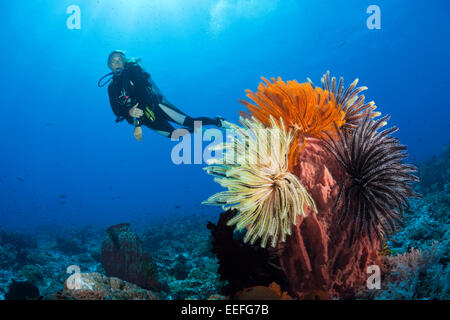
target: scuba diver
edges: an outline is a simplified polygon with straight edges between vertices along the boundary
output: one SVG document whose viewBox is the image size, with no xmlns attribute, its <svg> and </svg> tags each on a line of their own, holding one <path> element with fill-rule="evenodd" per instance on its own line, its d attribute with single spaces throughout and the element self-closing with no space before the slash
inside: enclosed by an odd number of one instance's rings
<svg viewBox="0 0 450 320">
<path fill-rule="evenodd" d="M 201 125 L 213 125 L 219 127 L 225 127 L 226 121 L 222 118 L 218 117 L 214 118 L 204 117 L 192 118 L 177 108 L 165 98 L 149 75 L 139 64 L 140 59 L 127 59 L 124 52 L 116 50 L 109 55 L 107 63 L 112 72 L 99 79 L 98 86 L 102 87 L 111 81 L 108 87 L 108 91 L 111 107 L 113 112 L 116 116 L 116 123 L 125 120 L 129 123 L 135 126 L 134 132 L 134 136 L 137 141 L 142 141 L 142 124 L 147 127 L 166 137 L 171 137 L 172 133 L 176 130 L 169 122 L 173 122 L 187 129 L 190 133 L 194 132 L 194 121 L 201 121 Z M 102 80 L 111 75 L 113 76 L 109 80 L 101 84 Z"/>
</svg>

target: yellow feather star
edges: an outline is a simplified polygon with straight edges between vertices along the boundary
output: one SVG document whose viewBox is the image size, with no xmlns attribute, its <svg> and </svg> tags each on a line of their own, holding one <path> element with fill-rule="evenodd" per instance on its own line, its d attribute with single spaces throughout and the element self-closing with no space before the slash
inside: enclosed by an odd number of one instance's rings
<svg viewBox="0 0 450 320">
<path fill-rule="evenodd" d="M 272 247 L 276 246 L 279 241 L 284 242 L 287 235 L 291 234 L 292 225 L 296 225 L 297 215 L 306 216 L 305 205 L 310 207 L 317 213 L 314 201 L 297 177 L 288 170 L 288 160 L 291 144 L 295 139 L 297 133 L 295 128 L 286 130 L 283 119 L 276 120 L 271 116 L 270 121 L 270 128 L 254 118 L 248 119 L 241 118 L 240 122 L 244 127 L 231 124 L 233 135 L 230 142 L 217 145 L 214 150 L 223 152 L 223 159 L 219 161 L 215 160 L 208 161 L 209 166 L 205 168 L 208 174 L 215 176 L 215 181 L 229 190 L 215 194 L 202 203 L 212 205 L 221 205 L 224 210 L 233 209 L 238 209 L 238 214 L 227 222 L 229 226 L 236 225 L 237 229 L 248 229 L 244 237 L 244 242 L 254 244 L 257 239 L 261 239 L 260 246 L 265 247 L 270 237 Z"/>
</svg>

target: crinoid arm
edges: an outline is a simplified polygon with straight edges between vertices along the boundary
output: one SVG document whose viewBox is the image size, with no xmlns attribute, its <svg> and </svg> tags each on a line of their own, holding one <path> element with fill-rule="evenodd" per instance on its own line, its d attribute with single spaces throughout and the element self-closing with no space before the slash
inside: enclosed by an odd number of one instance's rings
<svg viewBox="0 0 450 320">
<path fill-rule="evenodd" d="M 215 181 L 228 190 L 215 194 L 202 203 L 222 206 L 224 210 L 237 209 L 239 213 L 228 222 L 228 226 L 235 225 L 237 229 L 247 228 L 244 241 L 254 244 L 259 238 L 261 247 L 266 247 L 268 241 L 272 247 L 286 240 L 286 236 L 291 234 L 292 225 L 296 224 L 298 215 L 306 215 L 305 207 L 310 207 L 315 213 L 317 211 L 314 201 L 297 177 L 288 170 L 288 158 L 290 145 L 294 139 L 295 133 L 292 129 L 286 129 L 282 118 L 277 121 L 272 117 L 270 121 L 270 129 L 254 118 L 241 119 L 240 121 L 243 127 L 234 126 L 235 133 L 231 142 L 220 145 L 224 158 L 223 163 L 213 163 L 204 169 L 215 177 Z"/>
<path fill-rule="evenodd" d="M 308 83 L 300 83 L 295 80 L 285 82 L 279 77 L 270 79 L 262 78 L 264 82 L 260 83 L 256 92 L 246 90 L 247 96 L 253 103 L 243 100 L 239 101 L 245 105 L 250 112 L 252 116 L 267 126 L 271 126 L 270 120 L 272 116 L 279 126 L 281 119 L 288 129 L 295 129 L 295 139 L 291 145 L 289 157 L 289 167 L 292 169 L 295 165 L 299 155 L 306 145 L 306 137 L 324 138 L 324 131 L 333 132 L 335 123 L 340 127 L 346 123 L 345 114 L 341 106 L 337 105 L 332 93 Z"/>
<path fill-rule="evenodd" d="M 388 235 L 396 231 L 396 225 L 400 224 L 403 211 L 408 203 L 408 198 L 417 196 L 412 189 L 412 183 L 419 180 L 413 173 L 418 170 L 413 166 L 404 164 L 402 160 L 407 156 L 405 146 L 399 144 L 398 140 L 390 135 L 398 129 L 396 127 L 380 130 L 386 123 L 390 116 L 386 116 L 374 121 L 372 115 L 366 112 L 355 132 L 351 133 L 342 130 L 338 130 L 338 136 L 323 140 L 323 145 L 332 154 L 347 173 L 347 178 L 342 184 L 336 202 L 342 202 L 339 214 L 339 223 L 347 222 L 351 225 L 352 233 L 351 243 L 356 237 L 367 235 L 371 238 L 374 234 L 381 239 L 383 234 Z"/>
<path fill-rule="evenodd" d="M 330 78 L 330 73 L 328 70 L 321 79 L 322 89 L 330 93 L 330 99 L 334 99 L 336 106 L 344 112 L 344 123 L 342 127 L 347 131 L 355 130 L 363 116 L 366 112 L 371 111 L 371 116 L 375 117 L 380 115 L 380 113 L 372 111 L 376 109 L 374 101 L 369 102 L 365 102 L 365 96 L 359 94 L 369 88 L 365 87 L 356 87 L 359 81 L 359 78 L 354 80 L 346 90 L 344 86 L 344 79 L 341 77 L 338 84 L 335 77 Z M 312 81 L 308 78 L 309 84 L 315 88 L 315 86 Z"/>
</svg>

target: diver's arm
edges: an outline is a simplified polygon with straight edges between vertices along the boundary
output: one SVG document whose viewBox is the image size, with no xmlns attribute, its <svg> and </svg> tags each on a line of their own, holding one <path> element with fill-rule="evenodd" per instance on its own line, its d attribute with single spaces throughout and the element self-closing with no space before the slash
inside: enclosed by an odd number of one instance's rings
<svg viewBox="0 0 450 320">
<path fill-rule="evenodd" d="M 137 104 L 131 108 L 125 113 L 127 114 L 123 114 L 118 110 L 120 110 L 124 109 L 118 107 L 119 105 L 115 99 L 110 94 L 110 102 L 113 112 L 116 116 L 116 123 L 120 122 L 126 119 L 128 123 L 135 125 L 135 128 L 133 134 L 134 138 L 139 142 L 143 139 L 142 129 L 140 125 L 141 124 L 136 125 L 133 116 L 137 117 L 141 117 L 143 113 L 142 110 L 141 110 L 137 108 L 138 104 Z"/>
<path fill-rule="evenodd" d="M 135 105 L 126 112 L 126 114 L 123 114 L 117 110 L 122 110 L 125 108 L 118 108 L 119 104 L 114 101 L 114 99 L 110 99 L 112 109 L 115 115 L 117 116 L 116 123 L 122 121 L 126 119 L 128 123 L 135 125 L 135 128 L 133 134 L 134 138 L 139 142 L 142 140 L 143 136 L 142 130 L 141 126 L 137 120 L 136 124 L 134 118 L 139 118 L 143 116 L 143 111 L 137 108 L 138 104 Z"/>
<path fill-rule="evenodd" d="M 113 91 L 111 87 L 108 87 L 108 91 L 111 108 L 113 112 L 116 117 L 116 123 L 126 120 L 129 124 L 133 124 L 133 119 L 129 114 L 129 110 L 126 108 L 121 107 L 119 103 L 118 102 L 117 96 Z"/>
<path fill-rule="evenodd" d="M 133 107 L 130 108 L 129 112 L 128 112 L 130 117 L 135 118 L 140 118 L 142 117 L 144 113 L 142 109 L 138 108 L 139 104 L 140 103 L 136 103 Z"/>
</svg>

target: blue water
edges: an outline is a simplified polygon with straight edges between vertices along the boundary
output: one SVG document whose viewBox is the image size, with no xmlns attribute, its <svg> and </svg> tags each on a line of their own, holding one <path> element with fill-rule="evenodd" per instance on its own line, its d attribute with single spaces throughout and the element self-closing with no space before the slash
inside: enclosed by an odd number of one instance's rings
<svg viewBox="0 0 450 320">
<path fill-rule="evenodd" d="M 401 127 L 397 135 L 402 143 L 408 145 L 411 162 L 422 161 L 439 152 L 449 140 L 449 116 L 450 31 L 448 19 L 449 5 L 447 1 L 351 1 L 199 0 L 195 1 L 165 0 L 149 1 L 89 0 L 1 2 L 0 32 L 3 45 L 0 51 L 2 94 L 0 128 L 0 224 L 3 228 L 24 229 L 48 225 L 64 226 L 89 224 L 106 225 L 127 221 L 138 224 L 180 212 L 188 219 L 196 212 L 221 210 L 202 206 L 201 202 L 220 189 L 202 169 L 205 165 L 174 165 L 171 160 L 171 151 L 176 143 L 144 128 L 144 140 L 138 144 L 132 136 L 133 128 L 124 122 L 115 124 L 105 88 L 97 88 L 97 80 L 108 71 L 106 61 L 108 54 L 115 49 L 125 50 L 129 56 L 142 58 L 143 65 L 170 101 L 191 116 L 222 116 L 233 122 L 237 122 L 239 110 L 245 109 L 237 100 L 245 98 L 245 89 L 256 90 L 261 76 L 305 81 L 309 76 L 316 84 L 328 69 L 334 76 L 343 76 L 347 85 L 358 77 L 361 85 L 367 85 L 366 99 L 375 100 L 380 112 L 393 116 L 389 124 Z M 81 7 L 81 30 L 68 30 L 66 8 L 73 3 Z M 373 3 L 381 8 L 381 30 L 368 30 L 366 8 Z"/>
</svg>

